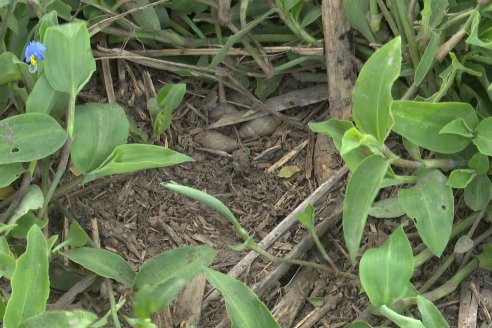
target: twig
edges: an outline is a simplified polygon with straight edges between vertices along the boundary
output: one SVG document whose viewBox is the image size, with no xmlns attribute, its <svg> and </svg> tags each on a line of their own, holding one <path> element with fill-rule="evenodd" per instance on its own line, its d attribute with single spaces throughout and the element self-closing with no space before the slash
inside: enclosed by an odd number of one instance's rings
<svg viewBox="0 0 492 328">
<path fill-rule="evenodd" d="M 309 142 L 309 139 L 307 139 L 301 143 L 295 147 L 295 148 L 290 151 L 279 160 L 267 169 L 267 172 L 271 174 L 272 173 L 287 162 L 296 156 L 300 151 L 306 147 Z"/>
</svg>

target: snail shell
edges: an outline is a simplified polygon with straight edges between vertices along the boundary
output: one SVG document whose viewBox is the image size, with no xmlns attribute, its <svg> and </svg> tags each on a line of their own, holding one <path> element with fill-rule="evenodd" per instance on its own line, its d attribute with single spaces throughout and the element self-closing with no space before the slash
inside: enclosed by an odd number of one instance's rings
<svg viewBox="0 0 492 328">
<path fill-rule="evenodd" d="M 225 103 L 219 103 L 218 105 L 209 110 L 209 116 L 210 120 L 214 121 L 218 120 L 224 116 L 229 114 L 233 114 L 237 113 L 237 111 L 235 107 L 229 104 Z"/>
<path fill-rule="evenodd" d="M 237 141 L 229 137 L 217 132 L 213 131 L 206 131 L 196 134 L 193 140 L 203 147 L 211 149 L 218 150 L 226 152 L 230 152 L 240 147 Z"/>
<path fill-rule="evenodd" d="M 274 116 L 265 116 L 253 120 L 246 123 L 240 128 L 238 132 L 240 137 L 243 139 L 247 139 L 251 138 L 271 135 L 281 124 L 282 120 Z"/>
</svg>

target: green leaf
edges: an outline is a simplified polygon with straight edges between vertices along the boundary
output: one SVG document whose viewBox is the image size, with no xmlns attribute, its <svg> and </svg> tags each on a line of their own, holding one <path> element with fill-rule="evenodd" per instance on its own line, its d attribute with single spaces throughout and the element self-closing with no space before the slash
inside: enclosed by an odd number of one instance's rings
<svg viewBox="0 0 492 328">
<path fill-rule="evenodd" d="M 472 15 L 472 21 L 470 34 L 466 40 L 466 43 L 477 46 L 489 49 L 492 49 L 492 39 L 491 41 L 489 37 L 484 40 L 481 39 L 479 34 L 479 28 L 481 17 L 481 16 L 478 10 L 474 10 L 473 14 Z"/>
<path fill-rule="evenodd" d="M 34 224 L 37 224 L 41 229 L 46 225 L 47 221 L 38 219 L 33 212 L 29 210 L 29 211 L 18 219 L 15 223 L 15 227 L 11 231 L 11 236 L 17 238 L 21 239 L 25 239 L 29 231 Z M 42 195 L 41 192 L 38 193 Z"/>
<path fill-rule="evenodd" d="M 19 218 L 23 216 L 31 210 L 39 209 L 43 206 L 44 200 L 44 196 L 39 186 L 32 184 L 34 185 L 30 185 L 25 195 L 20 204 L 10 218 L 8 223 L 11 224 L 15 223 Z"/>
<path fill-rule="evenodd" d="M 476 135 L 473 142 L 481 153 L 488 156 L 492 156 L 492 116 L 484 119 L 476 126 L 475 131 Z"/>
<path fill-rule="evenodd" d="M 255 94 L 261 101 L 265 101 L 269 95 L 273 93 L 279 86 L 279 85 L 283 78 L 283 74 L 279 74 L 270 78 L 262 78 L 258 77 L 256 78 L 257 84 L 257 86 L 255 90 Z"/>
<path fill-rule="evenodd" d="M 147 31 L 151 31 L 155 32 L 160 30 L 161 28 L 160 22 L 155 9 L 152 7 L 148 7 L 146 8 L 134 11 L 131 14 L 138 26 L 140 26 L 143 30 Z M 137 8 L 139 8 L 149 4 L 149 0 L 136 0 L 134 1 L 127 2 L 123 4 L 124 11 L 128 11 Z"/>
<path fill-rule="evenodd" d="M 129 173 L 145 169 L 173 166 L 182 163 L 193 161 L 193 159 L 188 156 L 161 146 L 138 144 L 125 144 L 116 147 L 112 153 L 108 157 L 99 167 L 84 176 L 84 182 L 88 182 L 106 176 L 116 174 Z"/>
<path fill-rule="evenodd" d="M 301 168 L 297 165 L 286 165 L 288 166 L 283 166 L 277 175 L 278 177 L 287 179 L 292 177 L 293 176 L 297 173 L 301 171 Z"/>
<path fill-rule="evenodd" d="M 97 168 L 113 151 L 118 146 L 126 143 L 129 133 L 129 123 L 123 108 L 115 103 L 109 103 L 105 104 L 88 104 L 76 107 L 73 137 L 73 142 L 71 148 L 71 158 L 74 165 L 80 173 L 85 174 Z"/>
<path fill-rule="evenodd" d="M 485 244 L 481 253 L 475 257 L 479 260 L 479 267 L 486 270 L 492 271 L 492 245 L 490 244 Z"/>
<path fill-rule="evenodd" d="M 170 250 L 153 257 L 145 262 L 140 269 L 136 276 L 134 286 L 137 289 L 145 285 L 153 286 L 160 285 L 167 282 L 171 279 L 177 278 L 181 278 L 189 283 L 196 275 L 200 273 L 203 267 L 211 264 L 217 252 L 211 248 L 203 245 L 204 246 L 188 246 Z"/>
<path fill-rule="evenodd" d="M 408 317 L 399 314 L 395 312 L 385 305 L 382 305 L 379 309 L 382 315 L 383 315 L 392 321 L 396 324 L 401 328 L 426 328 L 423 324 L 422 323 L 421 321 Z M 434 326 L 429 326 L 428 328 L 432 327 Z"/>
<path fill-rule="evenodd" d="M 5 314 L 3 318 L 3 323 L 4 327 L 18 327 L 25 320 L 33 316 L 43 313 L 45 310 L 50 288 L 48 270 L 49 266 L 48 259 L 48 250 L 46 240 L 40 228 L 35 224 L 30 230 L 27 236 L 27 247 L 25 252 L 18 258 L 16 267 L 11 280 L 12 293 L 6 308 Z"/>
<path fill-rule="evenodd" d="M 13 53 L 9 52 L 5 52 L 0 55 L 0 85 L 15 81 L 21 80 L 22 76 L 21 72 L 18 66 L 15 62 L 17 59 Z"/>
<path fill-rule="evenodd" d="M 453 188 L 462 189 L 466 187 L 475 177 L 477 174 L 475 170 L 469 169 L 456 169 L 451 172 L 451 173 L 446 183 L 446 185 Z"/>
<path fill-rule="evenodd" d="M 472 138 L 474 137 L 473 130 L 468 127 L 466 123 L 463 118 L 458 118 L 445 125 L 439 132 L 439 134 L 452 134 L 462 136 L 466 138 Z"/>
<path fill-rule="evenodd" d="M 367 250 L 363 255 L 360 261 L 359 272 L 361 283 L 373 306 L 377 306 L 386 305 L 390 306 L 397 300 L 406 294 L 410 280 L 412 276 L 414 267 L 412 248 L 403 230 L 402 225 L 391 234 L 382 246 Z"/>
<path fill-rule="evenodd" d="M 67 138 L 66 132 L 57 122 L 57 121 L 48 115 L 37 113 L 29 113 L 12 116 L 0 121 L 0 164 L 8 164 L 20 162 L 29 162 L 41 159 L 52 154 L 62 147 Z"/>
<path fill-rule="evenodd" d="M 373 203 L 369 211 L 369 215 L 378 218 L 397 218 L 402 216 L 405 214 L 399 203 L 397 198 L 389 198 Z"/>
<path fill-rule="evenodd" d="M 420 313 L 421 313 L 423 325 L 430 328 L 430 327 L 449 328 L 449 326 L 443 316 L 434 304 L 423 296 L 417 296 L 417 302 Z"/>
<path fill-rule="evenodd" d="M 489 168 L 489 157 L 480 153 L 476 153 L 468 162 L 468 166 L 472 169 L 476 170 L 476 172 L 481 174 L 485 174 L 488 172 Z"/>
<path fill-rule="evenodd" d="M 103 249 L 87 247 L 82 247 L 69 250 L 63 253 L 61 253 L 72 261 L 77 263 L 89 270 L 103 277 L 112 279 L 128 286 L 132 286 L 135 278 L 135 273 L 128 263 L 119 255 L 113 252 Z"/>
<path fill-rule="evenodd" d="M 16 263 L 15 259 L 11 256 L 6 254 L 0 254 L 0 275 L 10 280 L 12 277 L 16 267 Z"/>
<path fill-rule="evenodd" d="M 309 229 L 314 228 L 315 216 L 315 210 L 312 204 L 310 203 L 309 203 L 304 210 L 296 215 L 297 218 L 299 222 L 307 228 Z"/>
<path fill-rule="evenodd" d="M 216 210 L 222 215 L 231 223 L 242 238 L 246 240 L 250 237 L 246 230 L 244 230 L 237 219 L 227 206 L 226 206 L 218 199 L 204 192 L 185 186 L 177 184 L 171 183 L 161 183 L 161 185 L 168 189 L 172 191 L 177 192 L 191 198 Z"/>
<path fill-rule="evenodd" d="M 438 169 L 425 169 L 417 172 L 417 183 L 414 188 L 404 189 L 400 189 L 398 193 L 398 198 L 401 206 L 407 215 L 414 220 L 420 237 L 433 254 L 439 257 L 445 249 L 450 237 L 453 223 L 454 213 L 454 199 L 451 187 L 446 185 L 446 178 Z"/>
<path fill-rule="evenodd" d="M 88 235 L 78 223 L 77 221 L 73 221 L 70 225 L 69 232 L 65 240 L 54 248 L 51 252 L 55 253 L 61 249 L 66 246 L 75 247 L 80 247 L 85 246 L 90 239 Z"/>
<path fill-rule="evenodd" d="M 393 101 L 392 111 L 395 122 L 393 129 L 394 131 L 417 145 L 430 150 L 445 154 L 449 154 L 458 152 L 465 149 L 472 139 L 460 135 L 452 134 L 441 134 L 440 131 L 449 123 L 459 118 L 463 119 L 467 126 L 473 129 L 478 125 L 478 119 L 475 110 L 470 104 L 454 102 L 450 103 L 435 103 L 412 101 Z"/>
<path fill-rule="evenodd" d="M 467 186 L 464 191 L 464 200 L 466 205 L 474 211 L 478 211 L 483 209 L 487 206 L 490 201 L 492 194 L 492 183 L 487 175 L 478 175 Z"/>
<path fill-rule="evenodd" d="M 379 154 L 383 156 L 384 148 L 384 144 L 378 141 L 376 138 L 369 134 L 364 134 L 360 133 L 358 129 L 352 128 L 346 131 L 342 139 L 342 147 L 340 151 L 341 157 L 345 156 L 350 153 L 362 146 L 365 146 L 370 149 L 372 153 Z"/>
<path fill-rule="evenodd" d="M 160 89 L 156 98 L 153 102 L 149 100 L 148 106 L 147 106 L 152 118 L 153 136 L 156 137 L 163 133 L 171 124 L 173 111 L 179 106 L 186 92 L 186 84 L 169 84 Z"/>
<path fill-rule="evenodd" d="M 393 101 L 391 93 L 391 89 L 394 82 L 400 75 L 401 61 L 401 38 L 398 37 L 387 43 L 367 60 L 360 72 L 354 87 L 352 94 L 353 107 L 352 108 L 353 117 L 357 127 L 363 132 L 370 134 L 382 143 L 389 134 L 394 122 L 391 113 L 391 105 Z"/>
<path fill-rule="evenodd" d="M 232 324 L 232 328 L 255 328 L 259 327 L 266 328 L 276 327 L 280 328 L 280 325 L 276 322 L 267 308 L 247 286 L 241 282 L 227 275 L 208 268 L 204 268 L 204 273 L 211 284 L 220 291 L 225 300 L 227 312 Z"/>
<path fill-rule="evenodd" d="M 0 188 L 2 188 L 8 186 L 18 178 L 25 170 L 22 165 L 21 163 L 14 163 L 10 164 L 0 165 Z"/>
<path fill-rule="evenodd" d="M 313 132 L 317 132 L 332 137 L 335 146 L 339 152 L 341 152 L 342 146 L 342 140 L 345 132 L 353 128 L 354 128 L 352 122 L 344 120 L 331 119 L 326 121 L 317 123 L 309 123 L 309 127 Z M 363 151 L 365 147 L 361 147 L 343 155 L 342 157 L 352 172 L 359 164 L 366 156 Z"/>
<path fill-rule="evenodd" d="M 39 113 L 48 114 L 55 118 L 60 118 L 64 114 L 68 107 L 68 102 L 69 98 L 67 94 L 55 90 L 49 83 L 45 75 L 46 74 L 41 74 L 29 95 L 26 102 L 26 113 Z"/>
<path fill-rule="evenodd" d="M 440 44 L 441 38 L 441 33 L 435 34 L 431 37 L 429 42 L 420 61 L 419 62 L 415 71 L 414 83 L 417 87 L 422 83 L 425 77 L 431 68 L 435 60 L 436 51 Z"/>
<path fill-rule="evenodd" d="M 307 300 L 309 303 L 315 307 L 321 307 L 325 303 L 326 299 L 325 297 L 319 297 L 313 296 L 315 297 L 308 297 Z"/>
<path fill-rule="evenodd" d="M 85 23 L 70 23 L 62 25 L 47 27 L 44 42 L 46 48 L 44 64 L 44 68 L 47 79 L 52 87 L 57 91 L 67 93 L 74 96 L 82 89 L 89 80 L 96 68 L 95 61 L 93 57 L 90 42 L 90 37 Z"/>
<path fill-rule="evenodd" d="M 318 6 L 313 6 L 309 8 L 302 21 L 301 24 L 302 27 L 305 27 L 316 21 L 321 15 L 321 8 Z"/>
<path fill-rule="evenodd" d="M 345 241 L 351 257 L 352 263 L 354 263 L 359 250 L 360 242 L 370 208 L 379 191 L 379 187 L 388 169 L 389 165 L 388 161 L 383 157 L 376 155 L 371 155 L 362 161 L 357 167 L 350 178 L 346 189 L 345 198 L 343 209 L 343 228 Z"/>
<path fill-rule="evenodd" d="M 97 320 L 97 316 L 91 312 L 80 310 L 74 310 L 72 311 L 51 311 L 45 312 L 41 314 L 30 318 L 23 323 L 19 328 L 37 328 L 41 327 L 60 328 L 64 328 L 68 327 L 73 328 L 88 328 L 93 323 Z"/>
<path fill-rule="evenodd" d="M 369 0 L 343 0 L 344 11 L 348 21 L 352 27 L 358 31 L 371 43 L 378 43 L 371 29 L 368 21 L 366 18 L 369 11 Z"/>
</svg>

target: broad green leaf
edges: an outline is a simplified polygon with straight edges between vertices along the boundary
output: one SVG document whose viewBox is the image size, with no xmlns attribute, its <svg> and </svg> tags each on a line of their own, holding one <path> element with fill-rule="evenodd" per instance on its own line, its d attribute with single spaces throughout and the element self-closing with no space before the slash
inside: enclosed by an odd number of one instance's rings
<svg viewBox="0 0 492 328">
<path fill-rule="evenodd" d="M 116 147 L 126 143 L 129 133 L 129 123 L 123 108 L 116 103 L 98 104 L 93 103 L 79 106 L 75 108 L 75 117 L 73 137 L 73 141 L 71 149 L 71 158 L 74 165 L 80 173 L 85 174 L 97 168 L 113 151 Z"/>
<path fill-rule="evenodd" d="M 16 263 L 15 259 L 11 256 L 6 254 L 0 254 L 0 275 L 10 280 L 12 277 L 16 267 Z"/>
<path fill-rule="evenodd" d="M 73 97 L 82 89 L 89 80 L 96 68 L 95 61 L 92 52 L 89 33 L 85 23 L 70 23 L 62 25 L 48 27 L 45 34 L 44 43 L 46 47 L 44 66 L 46 77 L 52 87 L 57 91 L 67 93 Z"/>
<path fill-rule="evenodd" d="M 451 172 L 451 173 L 446 183 L 446 185 L 453 188 L 462 189 L 466 187 L 475 177 L 477 174 L 475 170 L 469 169 L 456 169 Z"/>
<path fill-rule="evenodd" d="M 389 134 L 394 122 L 391 113 L 391 105 L 393 101 L 391 93 L 391 89 L 394 82 L 400 75 L 401 61 L 401 38 L 398 37 L 387 43 L 367 60 L 360 72 L 354 87 L 352 94 L 353 105 L 352 110 L 353 117 L 357 127 L 364 133 L 370 134 L 382 143 Z"/>
<path fill-rule="evenodd" d="M 302 21 L 301 24 L 302 27 L 305 27 L 316 21 L 321 15 L 321 8 L 318 6 L 315 5 L 311 7 L 310 6 L 307 12 L 304 16 Z"/>
<path fill-rule="evenodd" d="M 39 38 L 43 44 L 44 42 L 44 38 L 47 28 L 49 27 L 58 25 L 58 18 L 57 13 L 54 9 L 40 18 L 39 23 Z"/>
<path fill-rule="evenodd" d="M 389 165 L 388 161 L 383 157 L 376 155 L 371 155 L 362 161 L 357 167 L 350 178 L 346 189 L 344 206 L 343 207 L 343 229 L 345 241 L 353 264 L 359 250 L 360 242 L 370 208 L 379 191 L 379 187 L 388 169 Z"/>
<path fill-rule="evenodd" d="M 77 221 L 73 221 L 70 225 L 69 232 L 65 240 L 54 248 L 54 249 L 51 251 L 55 253 L 61 249 L 66 246 L 75 247 L 80 247 L 85 246 L 90 239 L 88 235 L 78 223 Z"/>
<path fill-rule="evenodd" d="M 174 275 L 160 284 L 151 286 L 146 284 L 140 286 L 134 297 L 134 306 L 133 306 L 135 315 L 140 319 L 144 319 L 151 318 L 152 314 L 160 311 L 172 302 L 172 301 L 185 286 L 189 284 L 191 280 L 186 277 L 178 276 Z"/>
<path fill-rule="evenodd" d="M 135 273 L 128 263 L 119 255 L 113 252 L 103 249 L 87 247 L 82 247 L 69 250 L 63 253 L 61 253 L 72 261 L 77 263 L 89 270 L 103 277 L 112 279 L 128 286 L 132 286 L 135 278 Z"/>
<path fill-rule="evenodd" d="M 15 81 L 21 80 L 22 76 L 21 72 L 18 66 L 15 62 L 16 58 L 14 54 L 10 52 L 5 52 L 0 55 L 0 85 Z"/>
<path fill-rule="evenodd" d="M 165 131 L 171 125 L 173 111 L 179 106 L 186 92 L 186 84 L 169 84 L 159 90 L 157 97 L 153 100 L 149 100 L 148 106 L 147 106 L 152 118 L 153 136 L 156 137 Z"/>
<path fill-rule="evenodd" d="M 420 237 L 433 254 L 440 257 L 445 248 L 451 235 L 454 215 L 454 199 L 451 187 L 446 185 L 446 178 L 438 169 L 426 169 L 417 172 L 417 183 L 414 188 L 404 189 L 400 189 L 398 193 L 398 198 L 401 206 L 407 215 L 414 220 Z"/>
<path fill-rule="evenodd" d="M 283 75 L 279 74 L 270 78 L 262 78 L 258 77 L 256 78 L 257 84 L 257 86 L 255 90 L 255 94 L 261 101 L 265 101 L 269 95 L 271 95 L 278 88 L 280 83 L 283 79 Z"/>
<path fill-rule="evenodd" d="M 492 245 L 490 244 L 485 244 L 481 253 L 475 257 L 479 260 L 479 267 L 486 270 L 492 271 Z"/>
<path fill-rule="evenodd" d="M 104 162 L 97 168 L 84 176 L 84 182 L 88 182 L 106 176 L 116 174 L 129 173 L 145 169 L 165 167 L 172 166 L 187 162 L 194 161 L 188 156 L 161 146 L 138 144 L 125 144 L 116 147 Z"/>
<path fill-rule="evenodd" d="M 69 98 L 67 94 L 54 90 L 46 78 L 45 74 L 42 74 L 36 82 L 26 101 L 26 113 L 39 113 L 48 114 L 57 119 L 61 117 L 68 107 L 68 100 Z"/>
<path fill-rule="evenodd" d="M 20 162 L 29 162 L 41 159 L 52 154 L 62 147 L 67 138 L 66 132 L 57 122 L 57 121 L 48 115 L 37 113 L 29 113 L 12 116 L 0 121 L 0 164 L 8 164 Z"/>
<path fill-rule="evenodd" d="M 18 178 L 25 170 L 22 165 L 21 163 L 14 163 L 10 164 L 0 165 L 0 188 L 2 188 L 8 186 Z"/>
<path fill-rule="evenodd" d="M 233 278 L 227 275 L 208 268 L 203 269 L 208 281 L 223 295 L 226 305 L 227 313 L 232 323 L 232 328 L 255 328 L 259 327 L 266 328 L 280 327 L 271 314 L 268 309 L 248 287 L 240 281 Z"/>
<path fill-rule="evenodd" d="M 352 128 L 346 131 L 342 139 L 342 147 L 340 153 L 342 157 L 356 150 L 362 146 L 368 147 L 373 153 L 383 155 L 384 149 L 384 144 L 371 135 L 367 134 L 360 133 L 358 129 Z"/>
<path fill-rule="evenodd" d="M 138 26 L 140 26 L 143 30 L 147 31 L 151 31 L 155 32 L 160 30 L 161 28 L 160 22 L 155 10 L 153 7 L 149 7 L 134 11 L 131 14 Z M 127 11 L 137 8 L 139 8 L 149 4 L 149 0 L 137 0 L 133 1 L 124 2 L 123 7 L 126 12 Z"/>
<path fill-rule="evenodd" d="M 46 225 L 47 221 L 38 219 L 34 213 L 30 209 L 28 212 L 15 221 L 15 227 L 11 231 L 11 236 L 17 238 L 21 239 L 25 239 L 31 227 L 35 224 L 42 228 Z M 42 196 L 40 189 L 39 191 L 39 195 Z M 42 204 L 40 201 L 40 208 Z"/>
<path fill-rule="evenodd" d="M 353 128 L 354 128 L 353 123 L 349 121 L 335 119 L 331 119 L 326 121 L 317 123 L 309 123 L 309 127 L 313 132 L 317 132 L 332 137 L 335 146 L 339 152 L 341 152 L 342 146 L 342 140 L 345 132 Z M 366 156 L 363 151 L 366 147 L 365 146 L 358 149 L 356 149 L 342 156 L 343 159 L 352 172 L 359 164 Z"/>
<path fill-rule="evenodd" d="M 476 170 L 476 172 L 481 174 L 485 174 L 488 172 L 489 168 L 489 160 L 488 156 L 485 155 L 480 153 L 476 153 L 468 162 L 468 166 L 472 169 Z"/>
<path fill-rule="evenodd" d="M 314 228 L 315 216 L 315 210 L 312 204 L 310 203 L 309 203 L 304 210 L 296 215 L 297 218 L 300 223 L 309 229 Z"/>
<path fill-rule="evenodd" d="M 467 186 L 464 191 L 464 200 L 466 205 L 474 211 L 478 211 L 483 209 L 487 206 L 490 201 L 492 194 L 492 183 L 487 175 L 478 175 Z"/>
<path fill-rule="evenodd" d="M 97 320 L 97 316 L 93 313 L 87 311 L 79 310 L 75 310 L 71 311 L 51 311 L 45 312 L 41 314 L 30 318 L 21 324 L 20 328 L 37 328 L 41 327 L 60 328 L 87 328 L 92 326 L 90 325 Z"/>
<path fill-rule="evenodd" d="M 371 29 L 368 21 L 366 18 L 369 11 L 369 0 L 343 0 L 344 11 L 348 21 L 352 27 L 361 33 L 369 42 L 374 43 L 378 43 L 378 42 Z"/>
<path fill-rule="evenodd" d="M 402 216 L 405 214 L 399 203 L 397 198 L 389 198 L 373 203 L 369 211 L 369 215 L 378 218 L 397 218 Z"/>
<path fill-rule="evenodd" d="M 422 296 L 417 296 L 417 301 L 418 307 L 422 317 L 422 321 L 424 326 L 430 328 L 430 327 L 449 328 L 448 324 L 436 306 L 429 300 Z"/>
<path fill-rule="evenodd" d="M 414 84 L 418 87 L 423 81 L 428 72 L 431 68 L 435 60 L 435 55 L 436 51 L 440 44 L 441 37 L 440 32 L 439 34 L 435 34 L 431 37 L 429 42 L 420 61 L 417 66 L 416 71 L 415 69 Z"/>
<path fill-rule="evenodd" d="M 430 328 L 431 326 L 427 327 L 422 324 L 422 322 L 416 319 L 408 317 L 401 315 L 396 312 L 395 312 L 385 305 L 382 305 L 379 309 L 382 315 L 383 315 L 392 321 L 396 324 L 401 328 Z"/>
<path fill-rule="evenodd" d="M 488 156 L 492 156 L 492 116 L 484 119 L 476 126 L 475 131 L 476 135 L 473 142 L 481 153 Z"/>
<path fill-rule="evenodd" d="M 482 40 L 479 34 L 483 34 L 479 31 L 480 19 L 481 21 L 481 16 L 478 10 L 473 11 L 471 29 L 469 36 L 466 40 L 466 43 L 477 46 L 489 49 L 492 49 L 492 40 L 489 38 Z"/>
<path fill-rule="evenodd" d="M 218 199 L 204 192 L 185 186 L 177 184 L 171 183 L 161 183 L 161 185 L 168 189 L 172 191 L 177 192 L 191 198 L 216 210 L 228 220 L 233 225 L 235 229 L 243 239 L 249 238 L 248 232 L 244 229 L 242 227 L 237 219 L 227 206 L 226 206 Z"/>
<path fill-rule="evenodd" d="M 17 208 L 10 218 L 8 223 L 11 224 L 15 223 L 19 218 L 23 216 L 31 210 L 39 209 L 43 206 L 44 200 L 44 196 L 39 186 L 33 184 L 29 186 L 26 194 Z"/>
<path fill-rule="evenodd" d="M 466 138 L 473 138 L 474 136 L 473 130 L 468 127 L 466 123 L 463 118 L 458 118 L 445 125 L 439 132 L 439 134 L 452 134 L 462 136 Z"/>
<path fill-rule="evenodd" d="M 151 258 L 144 263 L 136 275 L 134 286 L 137 289 L 145 285 L 153 286 L 160 285 L 167 282 L 171 279 L 178 278 L 184 279 L 189 283 L 196 275 L 200 273 L 203 267 L 211 264 L 217 252 L 211 248 L 203 245 L 204 246 L 187 246 L 167 251 Z"/>
<path fill-rule="evenodd" d="M 454 102 L 450 103 L 435 103 L 412 101 L 393 101 L 392 111 L 395 122 L 393 129 L 394 131 L 417 145 L 430 150 L 445 154 L 449 154 L 458 152 L 465 149 L 472 139 L 454 134 L 440 134 L 441 129 L 449 123 L 458 118 L 462 118 L 468 127 L 474 129 L 478 123 L 478 118 L 474 109 L 470 104 Z"/>
<path fill-rule="evenodd" d="M 43 313 L 46 307 L 46 303 L 48 299 L 50 288 L 48 271 L 49 267 L 48 258 L 48 250 L 46 240 L 40 228 L 35 224 L 30 230 L 27 236 L 27 247 L 25 252 L 18 258 L 16 267 L 11 280 L 12 293 L 6 308 L 5 314 L 3 318 L 3 323 L 4 327 L 17 327 L 28 318 Z"/>
<path fill-rule="evenodd" d="M 361 283 L 373 306 L 377 306 L 386 305 L 390 306 L 397 300 L 406 294 L 410 280 L 412 276 L 414 267 L 412 248 L 401 226 L 390 235 L 382 246 L 367 250 L 363 255 L 360 261 L 359 272 Z"/>
</svg>

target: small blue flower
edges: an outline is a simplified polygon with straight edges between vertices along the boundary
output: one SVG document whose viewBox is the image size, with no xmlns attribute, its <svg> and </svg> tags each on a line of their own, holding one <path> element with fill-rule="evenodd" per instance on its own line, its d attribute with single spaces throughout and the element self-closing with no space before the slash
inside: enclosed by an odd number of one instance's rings
<svg viewBox="0 0 492 328">
<path fill-rule="evenodd" d="M 37 41 L 31 41 L 27 47 L 26 46 L 25 55 L 25 62 L 29 64 L 29 70 L 32 74 L 33 73 L 37 70 L 37 61 L 43 60 L 44 59 L 44 55 L 46 48 L 43 44 Z"/>
</svg>

